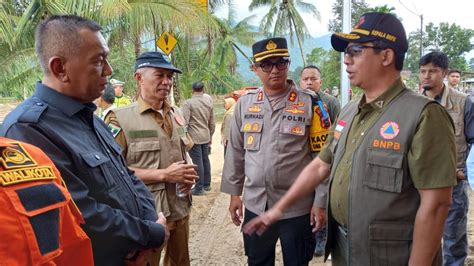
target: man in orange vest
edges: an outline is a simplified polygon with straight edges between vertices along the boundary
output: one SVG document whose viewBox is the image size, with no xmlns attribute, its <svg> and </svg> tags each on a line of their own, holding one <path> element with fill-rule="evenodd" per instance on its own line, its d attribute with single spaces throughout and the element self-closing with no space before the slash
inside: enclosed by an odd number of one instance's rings
<svg viewBox="0 0 474 266">
<path fill-rule="evenodd" d="M 91 242 L 80 226 L 84 221 L 80 212 L 72 200 L 70 195 L 65 186 L 59 172 L 50 159 L 37 147 L 24 143 L 5 138 L 0 138 L 0 206 L 2 206 L 0 213 L 0 223 L 3 227 L 0 231 L 0 265 L 44 265 L 48 264 L 67 265 L 94 265 Z"/>
</svg>

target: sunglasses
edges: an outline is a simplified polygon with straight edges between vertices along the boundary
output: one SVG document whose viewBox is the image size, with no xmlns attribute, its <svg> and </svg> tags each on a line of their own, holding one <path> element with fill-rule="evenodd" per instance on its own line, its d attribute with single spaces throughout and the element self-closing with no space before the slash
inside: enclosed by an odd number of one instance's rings
<svg viewBox="0 0 474 266">
<path fill-rule="evenodd" d="M 279 70 L 283 70 L 287 69 L 290 61 L 288 60 L 280 60 L 274 63 L 270 62 L 266 61 L 268 62 L 257 63 L 256 66 L 261 68 L 262 70 L 263 71 L 267 73 L 271 72 L 274 66 Z"/>
<path fill-rule="evenodd" d="M 364 49 L 371 49 L 382 50 L 386 48 L 377 47 L 375 46 L 357 45 L 351 45 L 353 46 L 346 47 L 344 50 L 344 55 L 347 56 L 352 57 L 360 55 Z"/>
</svg>

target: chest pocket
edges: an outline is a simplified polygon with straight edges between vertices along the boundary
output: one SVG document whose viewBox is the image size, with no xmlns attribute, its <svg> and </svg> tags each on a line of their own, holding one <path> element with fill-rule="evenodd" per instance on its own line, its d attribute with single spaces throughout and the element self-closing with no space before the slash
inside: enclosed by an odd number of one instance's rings
<svg viewBox="0 0 474 266">
<path fill-rule="evenodd" d="M 128 153 L 127 159 L 130 161 L 128 162 L 130 166 L 141 166 L 146 165 L 150 168 L 158 169 L 160 165 L 160 149 L 161 151 L 160 141 L 156 139 L 150 140 L 146 140 L 138 139 L 135 141 L 130 143 L 128 147 Z"/>
<path fill-rule="evenodd" d="M 404 157 L 403 152 L 390 150 L 378 149 L 368 149 L 366 172 L 364 176 L 363 184 L 371 188 L 391 192 L 400 193 L 403 185 L 403 171 L 402 166 Z"/>
<path fill-rule="evenodd" d="M 87 169 L 88 174 L 93 181 L 99 183 L 98 186 L 89 186 L 92 188 L 104 188 L 107 190 L 109 190 L 116 187 L 116 183 L 115 178 L 117 178 L 121 175 L 117 172 L 119 171 L 114 171 L 114 167 L 111 162 L 109 158 L 105 155 L 99 152 L 87 152 L 79 154 L 88 168 Z"/>
<path fill-rule="evenodd" d="M 304 122 L 290 121 L 281 121 L 279 126 L 278 149 L 281 152 L 294 152 L 301 151 L 305 145 L 310 145 L 306 143 L 309 141 L 308 137 L 305 137 L 306 133 L 306 126 Z"/>
<path fill-rule="evenodd" d="M 263 126 L 263 119 L 244 119 L 242 125 L 241 130 L 244 134 L 244 149 L 251 151 L 255 151 L 260 150 L 261 134 Z"/>
<path fill-rule="evenodd" d="M 61 189 L 54 183 L 47 183 L 14 190 L 5 191 L 16 212 L 20 222 L 19 226 L 23 227 L 24 236 L 28 242 L 30 247 L 30 257 L 39 264 L 43 264 L 42 260 L 49 260 L 61 254 L 60 237 L 60 231 L 62 226 L 61 219 L 63 216 L 63 209 L 68 202 L 68 200 Z"/>
</svg>

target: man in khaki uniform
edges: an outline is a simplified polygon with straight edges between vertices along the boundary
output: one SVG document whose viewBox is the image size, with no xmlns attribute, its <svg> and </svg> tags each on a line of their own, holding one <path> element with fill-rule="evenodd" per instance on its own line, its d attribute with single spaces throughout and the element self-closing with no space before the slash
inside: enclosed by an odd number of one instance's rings
<svg viewBox="0 0 474 266">
<path fill-rule="evenodd" d="M 455 144 L 453 123 L 445 109 L 438 104 L 405 88 L 401 79 L 400 74 L 408 44 L 403 26 L 399 20 L 391 14 L 374 12 L 363 15 L 350 34 L 338 33 L 332 35 L 331 42 L 335 50 L 344 52 L 344 59 L 351 84 L 363 89 L 364 94 L 360 101 L 353 101 L 343 108 L 324 149 L 302 172 L 287 194 L 264 214 L 248 224 L 244 229 L 244 233 L 262 232 L 281 217 L 283 212 L 308 194 L 326 178 L 330 177 L 328 216 L 328 241 L 326 245 L 326 256 L 332 253 L 332 265 L 442 265 L 440 248 L 444 222 L 451 202 L 451 191 L 456 182 Z"/>
<path fill-rule="evenodd" d="M 197 177 L 194 165 L 188 164 L 186 154 L 186 147 L 189 143 L 183 117 L 167 101 L 174 73 L 183 73 L 173 66 L 164 54 L 156 52 L 147 52 L 140 55 L 136 60 L 134 77 L 136 81 L 139 94 L 138 100 L 130 105 L 118 108 L 111 111 L 105 120 L 111 129 L 117 142 L 124 148 L 124 156 L 129 166 L 141 180 L 147 184 L 155 199 L 157 212 L 163 212 L 167 219 L 167 225 L 170 231 L 170 235 L 167 245 L 164 260 L 164 265 L 190 265 L 188 244 L 189 240 L 189 219 L 191 200 L 189 193 Z M 151 265 L 159 265 L 159 254 L 155 254 Z"/>
<path fill-rule="evenodd" d="M 264 86 L 250 91 L 239 99 L 234 110 L 234 117 L 231 125 L 230 142 L 227 148 L 222 178 L 221 191 L 231 195 L 229 210 L 234 224 L 240 226 L 244 204 L 245 206 L 244 224 L 274 205 L 286 192 L 294 181 L 297 175 L 311 160 L 311 152 L 309 142 L 309 129 L 312 119 L 311 91 L 299 89 L 291 80 L 287 80 L 289 61 L 289 55 L 286 40 L 282 38 L 273 38 L 260 41 L 253 45 L 254 63 L 252 67 Z M 310 224 L 310 211 L 313 201 L 313 195 L 307 195 L 283 214 L 280 220 L 261 236 L 251 235 L 244 235 L 244 245 L 249 265 L 273 265 L 275 260 L 275 246 L 278 239 L 282 245 L 284 265 L 306 265 L 312 259 L 315 243 Z M 240 198 L 243 192 L 243 202 Z"/>
<path fill-rule="evenodd" d="M 337 98 L 320 90 L 323 81 L 321 77 L 320 69 L 313 65 L 308 65 L 301 70 L 300 81 L 300 86 L 301 88 L 313 91 L 316 95 L 313 99 L 313 106 L 314 110 L 313 115 L 313 122 L 310 131 L 310 138 L 313 158 L 317 157 L 326 142 L 331 124 L 335 121 L 340 111 L 340 104 Z M 328 182 L 326 181 L 317 188 L 313 207 L 311 211 L 311 222 L 312 224 L 316 223 L 316 218 L 320 224 L 326 224 L 326 212 L 327 198 Z M 326 227 L 324 226 L 316 232 L 316 246 L 314 254 L 318 257 L 324 255 L 324 247 L 326 240 Z"/>
<path fill-rule="evenodd" d="M 473 117 L 474 113 L 472 101 L 466 94 L 458 91 L 454 88 L 448 88 L 443 81 L 448 71 L 449 61 L 447 55 L 441 52 L 436 51 L 424 55 L 420 60 L 420 82 L 423 89 L 423 94 L 443 105 L 454 121 L 457 153 L 457 164 L 456 175 L 458 183 L 453 189 L 452 202 L 445 225 L 443 239 L 443 255 L 444 265 L 464 265 L 469 249 L 467 235 L 467 216 L 469 203 L 468 192 L 468 184 L 466 176 L 466 160 L 468 153 L 468 147 L 474 143 L 474 121 Z"/>
<path fill-rule="evenodd" d="M 204 93 L 204 84 L 199 81 L 193 83 L 192 87 L 193 91 L 192 97 L 186 100 L 181 108 L 189 130 L 189 134 L 192 139 L 194 144 L 189 153 L 190 156 L 194 164 L 197 165 L 199 178 L 195 186 L 192 191 L 192 195 L 204 195 L 204 191 L 211 191 L 211 167 L 209 157 L 210 145 L 212 141 L 212 136 L 215 130 L 215 126 L 212 99 L 209 95 Z"/>
</svg>

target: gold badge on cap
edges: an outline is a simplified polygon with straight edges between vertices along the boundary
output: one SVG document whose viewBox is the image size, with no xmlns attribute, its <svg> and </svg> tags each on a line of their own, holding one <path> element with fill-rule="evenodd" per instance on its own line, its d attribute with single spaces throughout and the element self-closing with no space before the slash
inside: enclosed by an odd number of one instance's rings
<svg viewBox="0 0 474 266">
<path fill-rule="evenodd" d="M 266 49 L 269 50 L 273 50 L 277 48 L 277 44 L 271 40 L 266 44 Z"/>
</svg>

